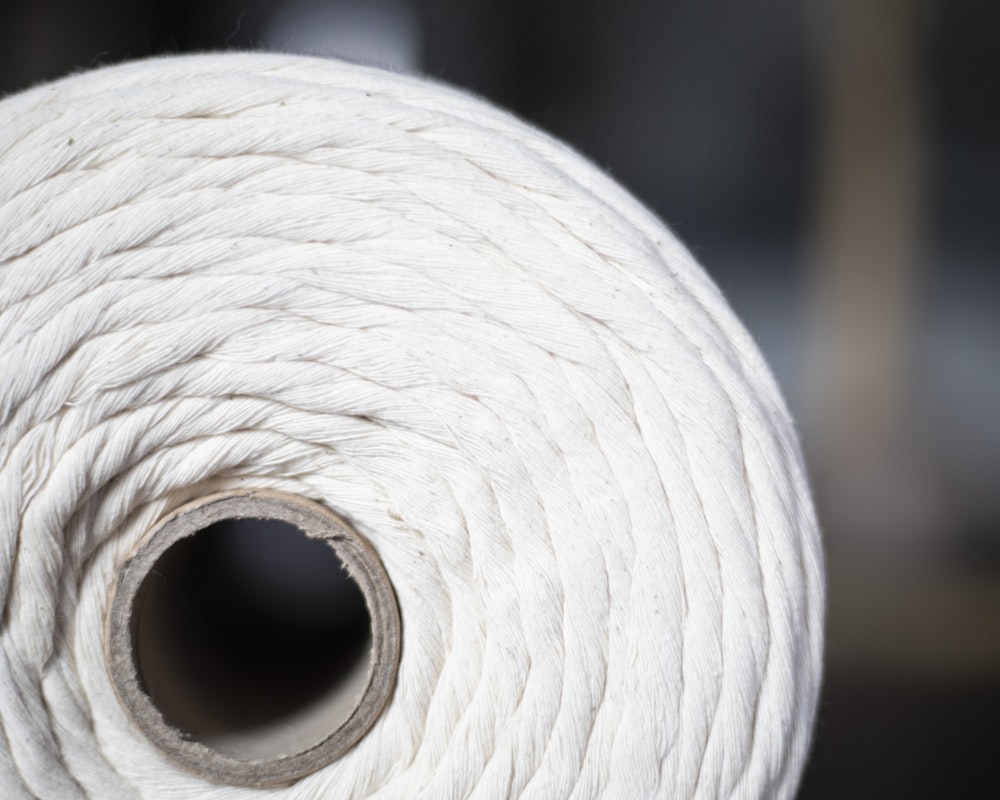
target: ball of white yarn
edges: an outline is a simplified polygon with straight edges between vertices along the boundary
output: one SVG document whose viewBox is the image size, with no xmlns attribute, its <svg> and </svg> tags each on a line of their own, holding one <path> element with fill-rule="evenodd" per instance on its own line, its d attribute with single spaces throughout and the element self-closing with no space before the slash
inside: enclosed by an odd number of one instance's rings
<svg viewBox="0 0 1000 800">
<path fill-rule="evenodd" d="M 0 674 L 0 794 L 5 798 L 259 797 L 260 790 L 214 785 L 179 769 L 143 738 L 116 700 L 104 661 L 104 617 L 117 566 L 155 520 L 184 501 L 220 489 L 260 485 L 312 497 L 352 522 L 375 546 L 394 584 L 403 622 L 403 653 L 394 695 L 369 734 L 339 761 L 267 796 L 286 798 L 788 798 L 794 793 L 807 750 L 819 683 L 824 588 L 818 532 L 792 424 L 765 363 L 713 284 L 661 223 L 573 151 L 478 100 L 429 82 L 338 62 L 274 55 L 232 54 L 154 60 L 90 72 L 0 102 L 0 590 L 4 605 Z"/>
</svg>

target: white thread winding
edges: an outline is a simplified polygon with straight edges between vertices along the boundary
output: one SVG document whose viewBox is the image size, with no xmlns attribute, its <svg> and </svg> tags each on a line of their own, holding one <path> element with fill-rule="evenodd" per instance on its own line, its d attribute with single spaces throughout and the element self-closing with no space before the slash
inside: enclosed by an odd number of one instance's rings
<svg viewBox="0 0 1000 800">
<path fill-rule="evenodd" d="M 214 785 L 173 766 L 129 721 L 112 690 L 103 656 L 104 616 L 116 568 L 150 525 L 170 509 L 212 491 L 256 485 L 312 497 L 350 521 L 374 544 L 395 586 L 404 629 L 396 692 L 370 733 L 338 762 L 266 796 L 286 798 L 787 798 L 793 794 L 807 750 L 819 682 L 823 593 L 818 532 L 791 422 L 762 358 L 709 279 L 659 221 L 572 151 L 480 101 L 430 82 L 336 62 L 274 55 L 230 54 L 154 60 L 82 74 L 0 102 L 0 592 L 4 602 L 0 672 L 0 794 L 6 799 L 261 797 L 261 790 Z"/>
</svg>

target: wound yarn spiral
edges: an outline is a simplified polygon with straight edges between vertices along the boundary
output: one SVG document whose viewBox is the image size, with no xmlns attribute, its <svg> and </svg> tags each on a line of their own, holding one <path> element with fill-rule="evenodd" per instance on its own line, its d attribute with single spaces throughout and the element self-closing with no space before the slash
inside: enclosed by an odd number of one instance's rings
<svg viewBox="0 0 1000 800">
<path fill-rule="evenodd" d="M 656 217 L 571 149 L 478 99 L 426 80 L 330 60 L 263 54 L 219 54 L 153 59 L 80 74 L 6 98 L 0 104 L 0 791 L 3 798 L 622 798 L 790 798 L 808 750 L 820 679 L 824 595 L 819 533 L 793 425 L 772 377 L 751 339 L 704 271 Z M 291 493 L 317 502 L 354 526 L 377 553 L 394 587 L 402 626 L 402 652 L 392 696 L 369 732 L 339 759 L 296 781 L 267 789 L 224 785 L 182 769 L 143 736 L 119 702 L 107 670 L 105 630 L 110 588 L 122 564 L 155 522 L 193 498 L 248 487 Z"/>
</svg>

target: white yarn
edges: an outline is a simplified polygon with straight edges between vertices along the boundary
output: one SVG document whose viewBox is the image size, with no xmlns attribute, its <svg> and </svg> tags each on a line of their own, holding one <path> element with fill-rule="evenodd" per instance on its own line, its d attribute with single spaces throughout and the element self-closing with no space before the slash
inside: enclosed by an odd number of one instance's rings
<svg viewBox="0 0 1000 800">
<path fill-rule="evenodd" d="M 81 74 L 0 102 L 0 590 L 4 603 L 0 673 L 0 795 L 5 798 L 638 798 L 786 798 L 793 795 L 807 750 L 819 683 L 823 593 L 820 541 L 792 425 L 765 363 L 713 284 L 662 224 L 571 150 L 474 98 L 429 82 L 338 62 L 276 55 L 230 54 L 153 60 Z M 342 759 L 290 786 L 266 790 L 217 786 L 176 768 L 132 726 L 112 691 L 103 653 L 105 611 L 116 567 L 155 520 L 181 503 L 212 491 L 243 486 L 274 488 L 313 497 L 353 522 L 377 549 L 395 586 L 403 621 L 403 652 L 395 695 L 370 733 Z"/>
</svg>

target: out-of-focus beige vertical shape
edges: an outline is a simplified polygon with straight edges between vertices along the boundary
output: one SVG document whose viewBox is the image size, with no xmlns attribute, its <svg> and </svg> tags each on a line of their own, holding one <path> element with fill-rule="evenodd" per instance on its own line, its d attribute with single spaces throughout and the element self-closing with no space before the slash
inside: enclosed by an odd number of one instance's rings
<svg viewBox="0 0 1000 800">
<path fill-rule="evenodd" d="M 995 632 L 1000 590 L 992 574 L 962 573 L 948 566 L 947 553 L 960 514 L 935 468 L 916 420 L 915 374 L 921 354 L 915 351 L 920 328 L 918 291 L 924 259 L 919 52 L 921 3 L 904 0 L 824 0 L 818 31 L 822 58 L 822 149 L 812 247 L 811 297 L 804 438 L 812 465 L 830 559 L 828 578 L 830 602 L 827 628 L 831 674 L 878 674 L 932 680 L 993 676 L 1000 661 L 1000 641 Z"/>
<path fill-rule="evenodd" d="M 807 371 L 807 414 L 814 437 L 813 459 L 819 481 L 832 489 L 838 506 L 845 492 L 860 501 L 849 516 L 852 528 L 875 529 L 887 515 L 878 497 L 867 491 L 864 501 L 850 487 L 882 481 L 909 458 L 909 329 L 919 255 L 920 221 L 919 106 L 917 64 L 917 5 L 909 0 L 835 0 L 824 4 L 822 24 L 822 116 L 824 144 L 819 173 L 818 217 L 815 229 L 811 319 L 813 323 Z"/>
</svg>

